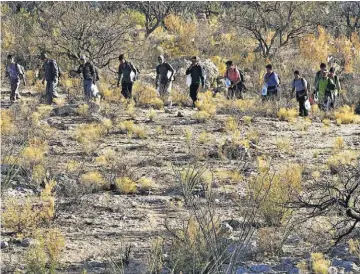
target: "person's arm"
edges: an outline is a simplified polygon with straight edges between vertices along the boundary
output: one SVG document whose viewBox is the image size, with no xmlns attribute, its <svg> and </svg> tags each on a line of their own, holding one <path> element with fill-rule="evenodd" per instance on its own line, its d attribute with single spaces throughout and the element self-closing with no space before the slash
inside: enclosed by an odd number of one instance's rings
<svg viewBox="0 0 360 274">
<path fill-rule="evenodd" d="M 155 83 L 156 89 L 158 87 L 159 73 L 160 75 L 159 68 L 159 64 L 156 68 L 156 78 Z"/>
<path fill-rule="evenodd" d="M 193 66 L 194 65 L 190 65 L 190 66 L 186 71 L 186 75 L 189 75 L 191 73 Z"/>
<path fill-rule="evenodd" d="M 43 72 L 43 75 L 42 84 L 46 83 L 45 82 L 45 76 L 46 72 L 45 74 L 46 70 L 46 64 L 43 64 L 43 70 L 42 68 Z"/>
<path fill-rule="evenodd" d="M 169 79 L 171 81 L 172 78 L 173 80 L 173 76 L 175 72 L 172 66 L 168 63 L 167 64 L 166 62 L 168 71 L 171 71 L 171 75 Z"/>
<path fill-rule="evenodd" d="M 24 73 L 22 69 L 19 64 L 17 64 L 17 68 L 20 76 L 20 78 L 22 78 L 24 86 L 26 85 L 26 78 Z"/>
<path fill-rule="evenodd" d="M 340 82 L 338 76 L 336 76 L 336 87 L 338 91 L 338 96 L 340 93 L 341 87 Z"/>
<path fill-rule="evenodd" d="M 117 85 L 119 88 L 120 81 L 122 77 L 122 70 L 121 65 L 119 65 L 118 74 L 118 80 Z"/>
<path fill-rule="evenodd" d="M 319 81 L 320 77 L 318 76 L 321 75 L 317 73 L 315 76 L 314 84 L 315 92 L 317 92 L 319 88 Z"/>
<path fill-rule="evenodd" d="M 92 77 L 92 81 L 94 85 L 96 82 L 96 77 L 94 65 L 91 63 L 90 66 L 90 73 Z"/>
<path fill-rule="evenodd" d="M 204 71 L 202 67 L 200 66 L 199 65 L 200 69 L 200 76 L 202 87 L 203 89 L 205 86 Z"/>
<path fill-rule="evenodd" d="M 291 97 L 292 99 L 294 97 L 295 87 L 295 81 L 293 80 L 292 84 Z"/>
</svg>

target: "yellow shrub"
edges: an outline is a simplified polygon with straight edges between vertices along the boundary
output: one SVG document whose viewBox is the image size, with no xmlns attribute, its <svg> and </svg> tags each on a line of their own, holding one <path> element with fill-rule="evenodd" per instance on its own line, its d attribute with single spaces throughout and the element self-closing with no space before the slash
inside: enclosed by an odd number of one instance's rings
<svg viewBox="0 0 360 274">
<path fill-rule="evenodd" d="M 297 109 L 293 108 L 289 109 L 284 108 L 280 108 L 277 114 L 278 118 L 283 121 L 290 121 L 288 122 L 294 121 L 294 119 L 298 116 L 298 112 Z"/>
<path fill-rule="evenodd" d="M 322 120 L 324 126 L 326 127 L 330 126 L 331 122 L 330 119 L 326 118 Z"/>
<path fill-rule="evenodd" d="M 46 142 L 42 143 L 37 140 L 33 139 L 35 140 L 30 140 L 29 145 L 29 146 L 24 148 L 21 154 L 22 158 L 22 165 L 26 167 L 31 167 L 37 164 L 41 164 L 44 159 L 46 153 L 48 149 Z"/>
<path fill-rule="evenodd" d="M 189 97 L 188 92 L 181 91 L 174 89 L 171 94 L 172 102 L 178 104 L 182 106 L 186 105 L 189 99 Z"/>
<path fill-rule="evenodd" d="M 138 183 L 140 190 L 144 191 L 148 191 L 152 189 L 154 185 L 154 181 L 150 178 L 143 177 L 138 180 Z"/>
<path fill-rule="evenodd" d="M 188 147 L 190 146 L 192 139 L 193 133 L 191 129 L 190 128 L 186 128 L 184 131 L 185 141 Z"/>
<path fill-rule="evenodd" d="M 344 145 L 345 146 L 343 137 L 339 136 L 340 137 L 336 137 L 334 144 L 334 148 L 335 150 L 339 150 L 344 149 Z"/>
<path fill-rule="evenodd" d="M 209 133 L 206 132 L 208 131 L 202 131 L 199 136 L 199 143 L 204 144 L 206 144 L 210 142 L 211 137 Z"/>
<path fill-rule="evenodd" d="M 223 59 L 219 56 L 214 56 L 210 58 L 212 62 L 216 65 L 219 71 L 220 76 L 221 75 L 224 75 L 226 71 L 226 69 L 225 60 Z"/>
<path fill-rule="evenodd" d="M 120 193 L 125 194 L 136 193 L 137 191 L 136 183 L 128 177 L 120 177 L 122 178 L 118 178 L 115 180 L 115 184 Z"/>
<path fill-rule="evenodd" d="M 103 154 L 96 158 L 95 161 L 101 165 L 106 166 L 108 166 L 115 162 L 116 158 L 116 156 L 115 152 L 111 149 L 107 149 L 103 151 Z"/>
<path fill-rule="evenodd" d="M 192 118 L 199 122 L 205 122 L 211 118 L 211 115 L 206 111 L 199 111 L 195 113 Z"/>
<path fill-rule="evenodd" d="M 102 125 L 98 124 L 82 124 L 76 129 L 75 133 L 75 137 L 78 142 L 83 143 L 95 143 L 99 141 L 104 133 L 105 133 L 105 129 Z"/>
<path fill-rule="evenodd" d="M 238 130 L 238 124 L 234 117 L 229 117 L 225 122 L 225 130 L 229 133 L 231 133 L 237 130 Z"/>
<path fill-rule="evenodd" d="M 328 273 L 328 269 L 330 266 L 330 261 L 325 259 L 322 253 L 312 253 L 311 255 L 312 269 L 314 272 L 314 274 L 326 274 Z"/>
<path fill-rule="evenodd" d="M 89 109 L 89 105 L 87 104 L 83 104 L 79 105 L 77 109 L 77 113 L 82 116 L 84 116 L 88 115 Z"/>
<path fill-rule="evenodd" d="M 258 158 L 258 161 L 260 174 L 254 178 L 253 178 L 249 185 L 250 191 L 256 195 L 261 195 L 258 197 L 264 197 L 260 206 L 261 211 L 267 223 L 273 225 L 279 225 L 292 211 L 282 205 L 291 200 L 294 195 L 303 189 L 301 184 L 302 176 L 302 167 L 296 164 L 289 164 L 281 167 L 279 171 L 275 174 L 269 172 L 269 163 L 262 158 Z"/>
<path fill-rule="evenodd" d="M 354 109 L 346 105 L 339 108 L 339 109 L 334 112 L 337 124 L 344 124 L 359 123 L 360 121 L 360 116 L 355 114 Z"/>
<path fill-rule="evenodd" d="M 111 119 L 106 118 L 102 120 L 102 124 L 107 131 L 109 131 L 112 127 L 112 123 Z"/>
<path fill-rule="evenodd" d="M 350 239 L 349 242 L 349 249 L 350 253 L 359 257 L 360 259 L 360 240 L 358 240 Z"/>
<path fill-rule="evenodd" d="M 61 254 L 65 247 L 65 241 L 64 237 L 60 231 L 57 228 L 40 231 L 37 231 L 36 236 L 36 241 L 34 245 L 32 245 L 26 255 L 26 266 L 27 270 L 31 273 L 46 273 L 45 269 L 45 265 L 48 264 L 50 269 L 50 273 L 55 273 L 55 270 L 59 262 Z"/>
<path fill-rule="evenodd" d="M 199 99 L 196 103 L 196 106 L 200 111 L 205 112 L 207 113 L 209 118 L 213 118 L 216 114 L 216 101 L 214 97 L 213 98 L 213 93 L 210 91 L 206 91 L 208 92 L 202 93 L 199 95 Z"/>
<path fill-rule="evenodd" d="M 66 165 L 65 168 L 66 172 L 70 172 L 71 173 L 75 171 L 80 168 L 80 165 L 82 165 L 78 162 L 74 160 L 70 160 Z"/>
<path fill-rule="evenodd" d="M 150 121 L 154 121 L 155 117 L 156 119 L 157 113 L 152 107 L 148 112 L 148 118 Z"/>
<path fill-rule="evenodd" d="M 15 129 L 15 125 L 13 123 L 13 116 L 10 110 L 1 110 L 1 118 L 0 122 L 1 134 L 4 136 L 13 134 Z"/>
<path fill-rule="evenodd" d="M 277 141 L 276 145 L 279 151 L 283 153 L 289 153 L 289 154 L 293 152 L 291 144 L 291 140 L 288 138 L 278 138 Z"/>
<path fill-rule="evenodd" d="M 247 139 L 253 143 L 256 144 L 259 142 L 259 133 L 255 130 L 251 130 L 247 132 L 246 131 L 246 135 L 245 133 Z"/>
<path fill-rule="evenodd" d="M 143 139 L 144 138 L 146 138 L 146 134 L 147 135 L 145 127 L 139 125 L 135 125 L 134 122 L 129 120 L 130 121 L 124 121 L 119 123 L 118 126 L 120 130 L 126 131 L 129 136 L 135 135 L 135 137 Z"/>
<path fill-rule="evenodd" d="M 101 173 L 97 171 L 91 171 L 84 174 L 82 174 L 80 179 L 81 183 L 92 187 L 97 190 L 103 189 L 106 185 L 106 183 Z"/>
<path fill-rule="evenodd" d="M 46 175 L 46 171 L 43 165 L 37 164 L 39 165 L 35 165 L 32 170 L 32 178 L 36 183 L 40 184 L 45 177 Z"/>
<path fill-rule="evenodd" d="M 250 125 L 252 121 L 252 117 L 248 116 L 244 116 L 243 119 L 243 120 L 246 125 Z"/>
<path fill-rule="evenodd" d="M 28 198 L 25 202 L 20 202 L 14 198 L 7 200 L 4 204 L 4 210 L 1 215 L 2 219 L 2 224 L 4 228 L 10 230 L 14 232 L 20 232 L 24 234 L 31 234 L 43 221 L 47 222 L 51 220 L 54 216 L 55 210 L 55 201 L 52 192 L 53 188 L 56 183 L 52 181 L 46 184 L 40 195 L 40 200 Z"/>
<path fill-rule="evenodd" d="M 59 106 L 64 106 L 66 102 L 65 98 L 54 98 L 53 100 L 56 105 Z"/>
<path fill-rule="evenodd" d="M 162 109 L 163 107 L 163 102 L 158 96 L 156 89 L 152 86 L 137 81 L 134 85 L 133 90 L 134 97 L 137 99 L 137 104 L 140 106 L 151 106 L 156 109 Z"/>
<path fill-rule="evenodd" d="M 358 153 L 354 152 L 356 151 L 345 150 L 347 151 L 342 151 L 338 153 L 333 155 L 327 160 L 327 164 L 330 168 L 331 169 L 335 170 L 341 165 L 345 165 L 354 164 L 356 159 L 358 158 Z"/>
</svg>

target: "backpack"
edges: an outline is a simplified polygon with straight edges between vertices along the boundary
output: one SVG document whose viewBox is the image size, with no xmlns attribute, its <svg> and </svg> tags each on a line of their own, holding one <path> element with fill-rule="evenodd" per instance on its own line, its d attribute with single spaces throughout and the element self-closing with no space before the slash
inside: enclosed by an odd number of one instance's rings
<svg viewBox="0 0 360 274">
<path fill-rule="evenodd" d="M 18 63 L 14 63 L 15 65 L 16 66 L 11 66 L 12 64 L 8 65 L 10 66 L 10 68 L 7 72 L 11 80 L 15 80 L 24 75 L 24 68 L 20 65 Z"/>
<path fill-rule="evenodd" d="M 50 59 L 49 62 L 49 63 L 51 66 L 51 73 L 54 78 L 57 77 L 59 77 L 59 69 L 55 60 L 54 59 Z"/>
</svg>

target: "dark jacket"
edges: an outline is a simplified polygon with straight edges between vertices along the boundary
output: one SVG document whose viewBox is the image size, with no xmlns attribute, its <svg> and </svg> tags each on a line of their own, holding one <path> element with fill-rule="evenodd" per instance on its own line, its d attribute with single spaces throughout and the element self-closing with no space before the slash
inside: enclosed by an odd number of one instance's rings
<svg viewBox="0 0 360 274">
<path fill-rule="evenodd" d="M 134 65 L 130 62 L 126 61 L 125 62 L 119 65 L 118 72 L 118 82 L 120 82 L 120 79 L 122 83 L 133 83 L 135 79 L 131 79 L 130 75 L 132 70 L 135 74 L 136 77 L 138 73 L 138 71 Z"/>
<path fill-rule="evenodd" d="M 47 59 L 43 66 L 44 74 L 44 78 L 47 79 L 45 80 L 50 82 L 53 81 L 57 81 L 57 80 L 59 77 L 59 69 L 55 60 L 51 59 Z"/>
<path fill-rule="evenodd" d="M 163 84 L 167 83 L 170 80 L 172 79 L 168 79 L 168 71 L 172 71 L 170 72 L 174 73 L 174 69 L 173 68 L 169 63 L 165 62 L 161 64 L 160 64 L 156 67 L 157 79 L 160 78 L 160 83 Z"/>
<path fill-rule="evenodd" d="M 196 64 L 196 65 L 190 68 L 190 66 L 186 71 L 186 75 L 187 75 L 191 74 L 192 80 L 192 85 L 196 84 L 200 84 L 201 83 L 203 87 L 205 85 L 204 72 L 203 68 L 198 64 Z"/>
<path fill-rule="evenodd" d="M 78 73 L 82 73 L 83 79 L 86 80 L 90 80 L 95 81 L 96 79 L 95 71 L 94 66 L 89 62 L 84 63 L 86 64 L 81 64 L 76 72 Z"/>
</svg>

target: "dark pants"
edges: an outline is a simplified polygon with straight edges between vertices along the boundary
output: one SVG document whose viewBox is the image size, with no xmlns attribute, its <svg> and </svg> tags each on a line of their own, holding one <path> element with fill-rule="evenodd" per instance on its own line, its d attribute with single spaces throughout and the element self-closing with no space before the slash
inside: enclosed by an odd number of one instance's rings
<svg viewBox="0 0 360 274">
<path fill-rule="evenodd" d="M 306 94 L 306 93 L 304 94 L 305 91 L 300 91 L 300 92 L 296 94 L 297 101 L 299 102 L 299 115 L 303 117 L 306 116 L 308 116 L 308 111 L 305 107 L 305 103 L 307 99 Z M 299 96 L 300 95 L 302 96 Z"/>
<path fill-rule="evenodd" d="M 11 101 L 15 101 L 16 99 L 20 99 L 20 95 L 18 91 L 20 83 L 20 80 L 18 79 L 12 79 L 10 80 L 11 84 L 11 90 L 10 99 Z"/>
<path fill-rule="evenodd" d="M 231 88 L 228 88 L 228 94 L 227 98 L 230 99 L 243 99 L 243 83 L 241 82 L 240 81 L 237 85 Z"/>
<path fill-rule="evenodd" d="M 52 80 L 46 80 L 46 93 L 47 103 L 49 104 L 53 103 L 53 99 L 56 98 L 58 98 L 58 93 L 57 95 L 56 89 L 58 82 L 58 80 L 56 79 Z"/>
<path fill-rule="evenodd" d="M 198 93 L 198 91 L 200 84 L 191 84 L 190 87 L 190 96 L 193 102 L 194 105 L 195 103 L 198 99 L 197 97 Z"/>
<path fill-rule="evenodd" d="M 127 99 L 133 98 L 132 97 L 132 91 L 133 83 L 128 83 L 122 82 L 122 87 L 121 94 Z"/>
</svg>

